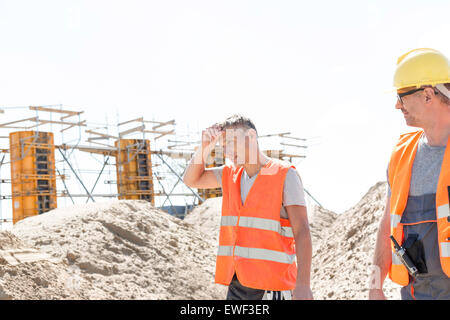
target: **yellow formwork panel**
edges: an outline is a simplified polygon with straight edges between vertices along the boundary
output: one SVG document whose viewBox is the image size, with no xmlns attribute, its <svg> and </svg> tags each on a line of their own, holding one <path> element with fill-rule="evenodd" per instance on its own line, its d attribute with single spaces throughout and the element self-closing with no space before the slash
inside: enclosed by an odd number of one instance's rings
<svg viewBox="0 0 450 320">
<path fill-rule="evenodd" d="M 12 196 L 13 218 L 13 224 L 27 217 L 37 215 L 48 211 L 57 207 L 55 163 L 53 134 L 48 132 L 22 131 L 10 133 L 11 180 Z"/>
<path fill-rule="evenodd" d="M 264 150 L 263 153 L 269 157 L 274 158 L 281 160 L 282 160 L 282 150 Z"/>
<path fill-rule="evenodd" d="M 117 184 L 118 192 L 118 197 L 121 201 L 123 199 L 134 200 L 145 200 L 150 201 L 154 206 L 154 193 L 152 173 L 152 168 L 150 144 L 150 140 L 134 139 L 121 139 L 115 142 L 115 147 L 117 148 L 116 159 Z"/>
<path fill-rule="evenodd" d="M 221 165 L 225 163 L 225 158 L 223 154 L 223 150 L 220 155 L 219 153 L 217 156 L 221 161 L 223 163 L 218 163 L 216 156 L 216 153 L 214 148 L 208 157 L 206 164 L 206 168 L 210 168 L 215 167 Z M 222 189 L 220 188 L 214 188 L 210 189 L 198 189 L 198 193 L 202 198 L 206 200 L 206 199 L 220 197 L 222 196 Z"/>
</svg>

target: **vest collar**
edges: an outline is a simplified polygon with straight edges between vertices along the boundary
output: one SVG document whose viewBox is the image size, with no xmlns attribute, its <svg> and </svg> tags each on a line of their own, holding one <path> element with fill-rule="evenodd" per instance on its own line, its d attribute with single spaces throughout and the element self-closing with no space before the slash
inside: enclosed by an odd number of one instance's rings
<svg viewBox="0 0 450 320">
<path fill-rule="evenodd" d="M 239 196 L 239 200 L 238 202 L 239 206 L 239 210 L 241 210 L 246 205 L 247 201 L 249 198 L 253 193 L 252 191 L 256 188 L 253 187 L 257 184 L 261 174 L 262 170 L 270 166 L 273 162 L 273 160 L 269 158 L 269 159 L 260 169 L 256 176 L 255 180 L 252 185 L 248 193 L 244 203 L 242 203 L 241 199 L 241 181 L 242 175 L 244 171 L 245 170 L 243 166 L 239 168 L 237 168 L 236 179 L 235 183 L 237 184 L 237 188 Z"/>
</svg>

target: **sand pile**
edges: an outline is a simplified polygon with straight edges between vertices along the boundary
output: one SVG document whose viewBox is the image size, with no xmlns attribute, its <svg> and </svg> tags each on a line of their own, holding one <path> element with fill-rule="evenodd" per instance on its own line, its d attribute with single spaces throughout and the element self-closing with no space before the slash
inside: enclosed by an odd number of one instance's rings
<svg viewBox="0 0 450 320">
<path fill-rule="evenodd" d="M 190 213 L 185 216 L 184 221 L 191 224 L 198 229 L 204 233 L 211 236 L 215 241 L 214 245 L 218 246 L 219 230 L 220 223 L 221 219 L 222 197 L 217 197 L 208 199 L 200 205 L 194 208 Z"/>
<path fill-rule="evenodd" d="M 314 218 L 311 226 L 313 237 L 313 267 L 312 286 L 316 299 L 368 299 L 368 279 L 376 242 L 376 236 L 380 219 L 384 211 L 386 192 L 386 186 L 384 182 L 379 182 L 369 190 L 365 196 L 351 209 L 341 214 L 336 215 L 319 208 L 314 211 L 313 216 L 326 217 L 332 217 L 331 222 L 327 228 L 326 223 L 322 223 L 318 231 Z M 384 286 L 386 296 L 390 299 L 400 299 L 399 286 L 386 279 Z"/>
<path fill-rule="evenodd" d="M 380 219 L 384 210 L 386 191 L 385 182 L 379 182 L 369 190 L 365 196 L 352 208 L 342 214 L 337 214 L 323 208 L 316 207 L 309 214 L 309 219 L 313 244 L 312 280 L 311 284 L 315 299 L 367 299 L 369 273 L 376 241 L 376 235 Z M 206 201 L 186 216 L 185 221 L 193 224 L 206 234 L 218 237 L 220 221 L 221 198 L 213 198 Z M 399 286 L 386 279 L 384 286 L 386 296 L 390 299 L 400 299 Z"/>
<path fill-rule="evenodd" d="M 221 205 L 221 198 L 213 198 L 206 201 L 182 220 L 171 216 L 155 208 L 145 201 L 118 201 L 109 203 L 80 205 L 57 209 L 39 216 L 28 218 L 16 224 L 10 232 L 0 232 L 0 299 L 208 299 L 224 299 L 227 287 L 214 284 L 215 256 L 217 252 Z M 384 208 L 385 196 L 385 183 L 378 183 L 352 208 L 342 214 L 337 214 L 322 208 L 316 208 L 309 214 L 313 244 L 312 289 L 316 299 L 367 299 L 368 275 L 373 255 L 378 225 Z M 385 291 L 389 298 L 399 298 L 399 287 L 386 280 Z"/>
<path fill-rule="evenodd" d="M 337 214 L 324 208 L 320 207 L 315 207 L 308 212 L 308 218 L 310 226 L 311 237 L 314 244 L 318 243 L 326 237 L 326 230 L 334 223 L 338 216 Z"/>
<path fill-rule="evenodd" d="M 64 262 L 59 259 L 54 259 L 49 255 L 27 245 L 18 238 L 9 232 L 0 232 L 0 299 L 79 299 L 83 297 L 74 289 L 72 285 L 74 278 L 72 274 L 68 271 Z"/>
<path fill-rule="evenodd" d="M 60 263 L 43 262 L 36 265 L 48 273 L 47 283 L 36 285 L 39 290 L 53 292 L 57 282 L 67 283 L 73 293 L 48 294 L 48 298 L 117 299 L 224 299 L 227 287 L 214 284 L 215 251 L 216 241 L 185 222 L 156 209 L 145 201 L 117 201 L 111 203 L 80 205 L 66 208 L 56 209 L 42 215 L 22 220 L 13 227 L 12 233 L 28 245 L 46 253 Z M 12 281 L 20 283 L 13 274 L 9 279 L 4 279 L 4 290 L 14 298 L 22 298 L 16 291 L 9 291 Z M 26 298 L 43 298 L 32 290 L 24 289 L 28 294 Z M 34 271 L 29 270 L 28 279 L 34 278 Z M 19 242 L 17 238 L 12 236 L 12 243 Z M 26 271 L 28 266 L 23 265 L 20 269 Z M 59 275 L 69 275 L 68 279 L 63 278 Z"/>
</svg>

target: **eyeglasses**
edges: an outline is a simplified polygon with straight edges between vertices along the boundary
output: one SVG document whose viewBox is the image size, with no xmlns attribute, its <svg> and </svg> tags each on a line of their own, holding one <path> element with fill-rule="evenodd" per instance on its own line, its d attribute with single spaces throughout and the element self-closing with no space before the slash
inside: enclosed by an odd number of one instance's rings
<svg viewBox="0 0 450 320">
<path fill-rule="evenodd" d="M 401 105 L 402 104 L 403 106 L 403 102 L 402 97 L 413 94 L 413 93 L 426 89 L 424 88 L 420 88 L 418 89 L 414 89 L 403 93 L 399 93 L 397 94 L 397 98 Z"/>
<path fill-rule="evenodd" d="M 413 93 L 427 89 L 425 88 L 420 88 L 418 89 L 414 89 L 403 93 L 399 93 L 397 94 L 397 98 L 401 105 L 403 105 L 403 102 L 402 97 L 413 94 Z M 434 91 L 435 95 L 439 94 L 439 92 L 435 90 Z"/>
</svg>

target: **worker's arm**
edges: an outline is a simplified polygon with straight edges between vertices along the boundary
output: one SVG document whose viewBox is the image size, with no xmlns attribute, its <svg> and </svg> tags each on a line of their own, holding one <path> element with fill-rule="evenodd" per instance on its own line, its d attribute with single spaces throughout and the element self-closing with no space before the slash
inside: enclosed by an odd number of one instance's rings
<svg viewBox="0 0 450 320">
<path fill-rule="evenodd" d="M 188 187 L 205 189 L 210 188 L 218 188 L 220 185 L 216 177 L 212 171 L 205 168 L 205 164 L 208 156 L 214 148 L 217 142 L 223 133 L 217 126 L 213 126 L 202 131 L 202 143 L 196 150 L 184 174 L 183 181 Z"/>
<path fill-rule="evenodd" d="M 371 288 L 369 290 L 369 300 L 382 300 L 386 299 L 383 290 L 383 284 L 391 266 L 392 258 L 390 240 L 390 195 L 387 196 L 385 211 L 380 222 L 374 256 L 373 260 L 372 273 L 370 281 Z"/>
<path fill-rule="evenodd" d="M 312 244 L 306 207 L 297 205 L 285 206 L 294 235 L 298 269 L 296 286 L 293 292 L 293 299 L 313 300 L 313 296 L 310 287 L 311 259 L 312 261 Z"/>
</svg>

